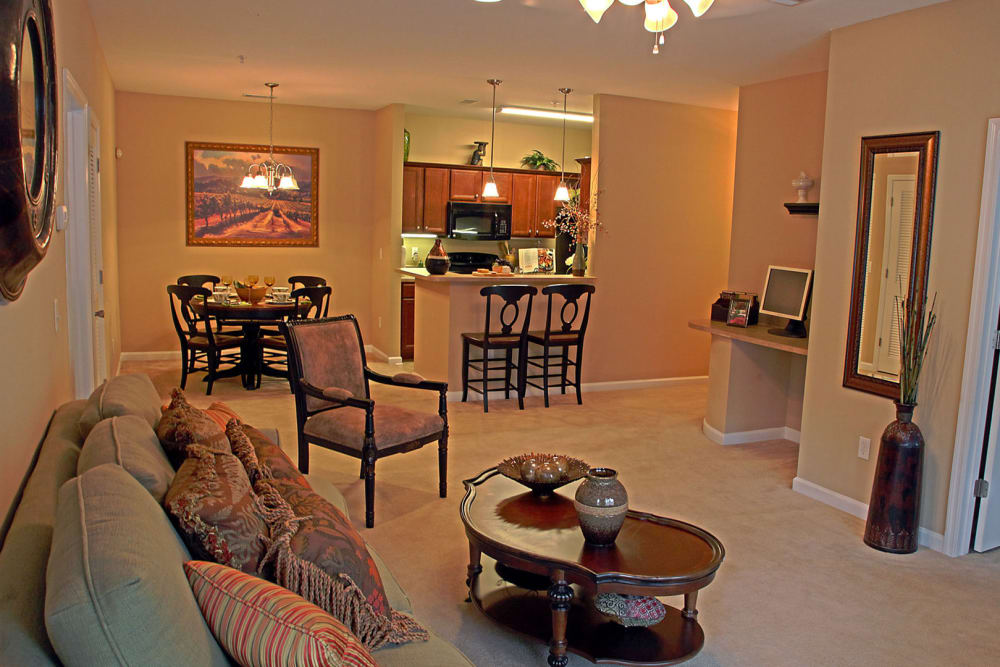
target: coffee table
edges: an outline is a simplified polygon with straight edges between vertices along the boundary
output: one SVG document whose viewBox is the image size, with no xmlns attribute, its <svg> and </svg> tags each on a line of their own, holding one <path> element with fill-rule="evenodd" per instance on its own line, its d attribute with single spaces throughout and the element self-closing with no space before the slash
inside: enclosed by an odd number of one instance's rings
<svg viewBox="0 0 1000 667">
<path fill-rule="evenodd" d="M 548 665 L 562 667 L 568 663 L 567 650 L 582 656 L 593 662 L 635 665 L 670 665 L 693 657 L 704 645 L 704 634 L 697 620 L 697 592 L 712 582 L 725 554 L 722 544 L 709 533 L 693 525 L 655 515 L 630 510 L 615 545 L 603 548 L 586 545 L 580 530 L 573 500 L 578 481 L 563 487 L 548 497 L 539 497 L 492 468 L 465 482 L 466 494 L 459 509 L 469 542 L 470 556 L 467 579 L 470 600 L 491 619 L 511 629 L 550 644 Z M 685 596 L 682 610 L 667 605 L 665 620 L 650 628 L 623 627 L 595 609 L 592 598 L 601 592 L 653 596 Z"/>
</svg>

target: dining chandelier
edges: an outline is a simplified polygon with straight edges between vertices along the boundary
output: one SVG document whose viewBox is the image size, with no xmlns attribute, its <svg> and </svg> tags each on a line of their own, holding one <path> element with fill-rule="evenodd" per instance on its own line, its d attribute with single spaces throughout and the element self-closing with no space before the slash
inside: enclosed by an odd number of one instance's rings
<svg viewBox="0 0 1000 667">
<path fill-rule="evenodd" d="M 644 27 L 647 31 L 654 33 L 653 54 L 659 54 L 659 46 L 665 43 L 664 33 L 675 25 L 678 19 L 678 14 L 671 6 L 668 0 L 617 0 L 622 4 L 632 6 L 644 3 L 645 12 Z M 605 12 L 614 4 L 615 0 L 579 0 L 585 10 L 595 22 L 599 23 Z M 715 0 L 683 0 L 690 8 L 695 17 L 699 17 L 706 13 Z"/>
<path fill-rule="evenodd" d="M 264 84 L 269 88 L 270 147 L 268 159 L 250 165 L 240 187 L 247 189 L 265 189 L 270 196 L 275 190 L 299 190 L 298 185 L 291 167 L 282 163 L 277 162 L 274 158 L 273 123 L 273 111 L 274 89 L 280 84 L 269 82 Z"/>
</svg>

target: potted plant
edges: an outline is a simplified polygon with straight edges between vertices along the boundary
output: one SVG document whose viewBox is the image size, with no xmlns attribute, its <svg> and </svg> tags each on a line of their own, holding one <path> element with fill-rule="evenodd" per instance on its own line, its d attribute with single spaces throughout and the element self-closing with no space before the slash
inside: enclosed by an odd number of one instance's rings
<svg viewBox="0 0 1000 667">
<path fill-rule="evenodd" d="M 591 232 L 597 232 L 603 229 L 603 225 L 599 220 L 597 214 L 597 192 L 592 196 L 594 212 L 592 217 L 589 206 L 581 206 L 579 189 L 571 193 L 571 199 L 559 210 L 554 219 L 541 222 L 544 227 L 555 229 L 557 234 L 566 234 L 573 238 L 575 243 L 572 272 L 574 276 L 586 276 L 586 269 L 587 247 Z"/>
<path fill-rule="evenodd" d="M 918 307 L 911 298 L 897 297 L 896 306 L 900 343 L 899 400 L 895 401 L 897 419 L 889 424 L 882 435 L 863 542 L 875 549 L 891 553 L 913 553 L 918 547 L 919 513 L 924 442 L 921 431 L 912 421 L 913 412 L 917 404 L 919 381 L 930 338 L 936 323 L 936 296 L 929 309 Z"/>
<path fill-rule="evenodd" d="M 546 171 L 555 171 L 559 168 L 559 164 L 552 159 L 546 156 L 536 148 L 532 153 L 524 156 L 521 160 L 521 164 L 531 169 Z"/>
</svg>

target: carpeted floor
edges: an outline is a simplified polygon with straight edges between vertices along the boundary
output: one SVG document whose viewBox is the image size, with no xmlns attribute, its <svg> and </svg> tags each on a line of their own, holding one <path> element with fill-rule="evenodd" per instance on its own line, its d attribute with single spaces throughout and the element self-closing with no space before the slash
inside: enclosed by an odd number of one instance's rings
<svg viewBox="0 0 1000 667">
<path fill-rule="evenodd" d="M 521 639 L 489 621 L 463 600 L 468 551 L 457 507 L 463 494 L 462 482 L 507 456 L 531 450 L 564 452 L 619 471 L 634 508 L 692 522 L 717 535 L 728 552 L 716 580 L 699 595 L 699 619 L 706 633 L 705 648 L 689 665 L 997 665 L 999 653 L 1000 550 L 953 559 L 924 548 L 909 556 L 893 556 L 869 549 L 861 541 L 864 522 L 791 491 L 798 446 L 785 440 L 722 448 L 706 439 L 699 430 L 707 394 L 704 385 L 586 394 L 583 407 L 566 395 L 543 409 L 540 398 L 528 398 L 525 412 L 516 410 L 516 401 L 491 401 L 491 413 L 483 415 L 480 403 L 450 403 L 449 498 L 438 499 L 436 446 L 378 461 L 375 529 L 363 529 L 363 484 L 358 478 L 358 460 L 313 447 L 311 451 L 312 473 L 324 475 L 344 493 L 361 534 L 380 551 L 408 594 L 420 619 L 482 666 L 544 665 L 548 647 Z M 279 428 L 286 452 L 295 460 L 294 403 L 285 383 L 270 379 L 259 392 L 244 391 L 236 380 L 222 381 L 208 399 L 198 374 L 189 380 L 188 395 L 197 406 L 222 399 L 254 426 Z M 164 397 L 179 380 L 178 362 L 129 362 L 122 372 L 148 372 Z M 373 386 L 373 399 L 436 411 L 436 398 L 431 393 Z M 572 655 L 570 666 L 590 664 Z M 681 598 L 665 600 L 679 607 Z"/>
</svg>

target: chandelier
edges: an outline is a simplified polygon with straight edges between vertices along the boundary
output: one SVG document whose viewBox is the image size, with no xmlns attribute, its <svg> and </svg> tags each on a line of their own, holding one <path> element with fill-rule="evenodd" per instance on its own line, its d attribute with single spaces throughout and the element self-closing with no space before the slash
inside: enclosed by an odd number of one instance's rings
<svg viewBox="0 0 1000 667">
<path fill-rule="evenodd" d="M 653 54 L 659 54 L 659 46 L 665 43 L 664 33 L 675 25 L 678 19 L 678 14 L 670 5 L 668 0 L 617 0 L 623 4 L 633 6 L 644 3 L 645 9 L 644 28 L 648 31 L 654 33 Z M 585 10 L 595 22 L 599 23 L 604 13 L 613 5 L 615 0 L 579 0 Z M 690 8 L 695 17 L 701 17 L 712 5 L 715 0 L 683 0 Z"/>
<path fill-rule="evenodd" d="M 264 84 L 269 88 L 270 148 L 268 159 L 250 165 L 240 187 L 247 189 L 264 189 L 270 196 L 276 189 L 285 190 L 299 190 L 293 171 L 290 166 L 277 162 L 274 158 L 273 123 L 273 111 L 274 89 L 280 84 L 269 82 Z"/>
</svg>

